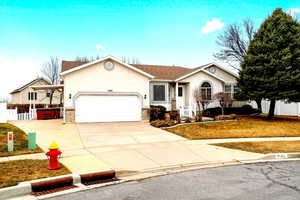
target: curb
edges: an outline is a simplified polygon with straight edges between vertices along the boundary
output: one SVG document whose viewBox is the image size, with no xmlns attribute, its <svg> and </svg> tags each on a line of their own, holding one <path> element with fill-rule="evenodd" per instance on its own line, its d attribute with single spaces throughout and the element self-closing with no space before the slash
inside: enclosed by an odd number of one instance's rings
<svg viewBox="0 0 300 200">
<path fill-rule="evenodd" d="M 38 192 L 47 189 L 55 188 L 55 186 L 68 186 L 72 185 L 81 186 L 86 186 L 82 188 L 77 186 L 77 189 L 68 191 L 62 191 L 55 193 L 47 194 L 36 199 L 42 199 L 47 196 L 50 197 L 77 191 L 92 189 L 93 188 L 111 185 L 138 180 L 144 179 L 152 177 L 171 174 L 181 172 L 200 169 L 205 168 L 211 168 L 234 165 L 239 165 L 265 162 L 288 161 L 300 160 L 300 153 L 294 153 L 284 153 L 268 154 L 254 158 L 248 159 L 237 159 L 228 161 L 210 162 L 205 162 L 189 163 L 177 165 L 166 166 L 162 168 L 154 168 L 123 176 L 121 176 L 122 180 L 119 180 L 115 178 L 116 172 L 113 170 L 107 170 L 97 171 L 79 174 L 69 174 L 60 176 L 41 179 L 34 180 L 25 182 L 22 182 L 15 186 L 0 189 L 0 199 L 5 199 L 28 195 L 32 194 L 32 192 Z M 113 180 L 113 182 L 104 182 L 107 180 Z M 88 185 L 89 182 L 96 185 Z M 104 181 L 100 183 L 100 184 L 96 181 Z"/>
<path fill-rule="evenodd" d="M 98 171 L 79 174 L 70 174 L 59 176 L 53 177 L 34 180 L 30 181 L 22 182 L 15 186 L 8 187 L 0 189 L 0 199 L 6 199 L 11 198 L 28 195 L 35 193 L 41 192 L 47 190 L 55 189 L 67 186 L 71 186 L 79 184 L 83 184 L 92 181 L 100 181 L 98 180 L 104 181 L 109 179 L 114 179 L 116 174 L 114 170 L 101 170 L 103 171 Z"/>
</svg>

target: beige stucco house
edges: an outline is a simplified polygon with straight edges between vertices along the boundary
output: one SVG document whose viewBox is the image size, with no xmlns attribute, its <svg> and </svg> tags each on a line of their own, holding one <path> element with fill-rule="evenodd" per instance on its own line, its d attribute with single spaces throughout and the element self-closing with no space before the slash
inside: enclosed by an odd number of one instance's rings
<svg viewBox="0 0 300 200">
<path fill-rule="evenodd" d="M 49 98 L 50 94 L 49 91 L 45 90 L 32 90 L 31 87 L 49 85 L 47 81 L 42 78 L 37 78 L 30 82 L 17 89 L 16 89 L 10 93 L 11 95 L 11 104 L 43 104 L 47 105 L 50 103 Z M 56 91 L 53 96 L 52 104 L 60 104 L 60 92 Z"/>
<path fill-rule="evenodd" d="M 168 110 L 175 109 L 179 110 L 184 115 L 190 116 L 196 113 L 196 104 L 194 100 L 193 93 L 195 89 L 200 87 L 208 98 L 212 98 L 213 94 L 219 92 L 224 92 L 233 93 L 236 89 L 236 80 L 237 76 L 218 65 L 213 63 L 194 68 L 188 68 L 177 66 L 145 65 L 137 64 L 127 64 L 112 56 L 108 56 L 89 63 L 83 62 L 63 61 L 61 76 L 64 81 L 64 117 L 65 122 L 101 122 L 124 121 L 137 121 L 147 119 L 150 105 L 164 105 Z"/>
</svg>

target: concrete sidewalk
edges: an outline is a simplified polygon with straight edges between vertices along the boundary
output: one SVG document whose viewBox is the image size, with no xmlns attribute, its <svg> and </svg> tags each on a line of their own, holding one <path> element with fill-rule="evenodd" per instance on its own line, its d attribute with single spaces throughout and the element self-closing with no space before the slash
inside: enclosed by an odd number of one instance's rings
<svg viewBox="0 0 300 200">
<path fill-rule="evenodd" d="M 143 122 L 117 123 L 100 123 L 78 124 L 62 124 L 62 120 L 54 120 L 38 121 L 33 120 L 29 121 L 16 121 L 10 122 L 27 132 L 32 131 L 37 131 L 37 144 L 46 152 L 49 144 L 54 140 L 58 143 L 63 153 L 63 157 L 60 161 L 73 172 L 79 173 L 85 171 L 91 171 L 111 168 L 120 171 L 142 171 L 173 166 L 177 166 L 195 163 L 220 162 L 228 162 L 243 159 L 250 159 L 259 157 L 259 154 L 209 145 L 210 141 L 206 140 L 189 140 L 163 130 L 150 126 L 149 123 Z M 45 159 L 44 153 L 36 155 L 24 155 L 8 159 L 21 159 L 28 158 Z"/>
</svg>

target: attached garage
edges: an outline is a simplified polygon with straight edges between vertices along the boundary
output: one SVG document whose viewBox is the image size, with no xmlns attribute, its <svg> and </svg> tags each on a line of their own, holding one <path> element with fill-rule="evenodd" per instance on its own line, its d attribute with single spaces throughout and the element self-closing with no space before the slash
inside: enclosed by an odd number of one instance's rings
<svg viewBox="0 0 300 200">
<path fill-rule="evenodd" d="M 75 101 L 75 122 L 113 122 L 140 121 L 142 114 L 141 115 L 142 108 L 140 96 L 136 95 L 124 94 L 120 95 L 104 94 L 98 95 L 79 95 Z"/>
</svg>

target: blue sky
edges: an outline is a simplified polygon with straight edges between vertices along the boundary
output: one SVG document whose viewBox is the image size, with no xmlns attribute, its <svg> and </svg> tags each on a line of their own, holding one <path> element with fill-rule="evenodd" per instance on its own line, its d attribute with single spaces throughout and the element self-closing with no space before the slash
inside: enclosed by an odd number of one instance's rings
<svg viewBox="0 0 300 200">
<path fill-rule="evenodd" d="M 207 1 L 197 0 L 159 0 L 155 1 L 139 0 L 132 1 L 102 0 L 37 0 L 0 0 L 0 64 L 1 74 L 7 74 L 6 78 L 0 80 L 0 96 L 5 96 L 10 91 L 36 77 L 43 63 L 48 60 L 49 56 L 56 56 L 61 59 L 68 60 L 73 59 L 78 56 L 112 55 L 119 58 L 125 56 L 138 58 L 142 63 L 149 64 L 183 65 L 184 66 L 193 67 L 214 61 L 212 54 L 218 49 L 215 42 L 216 38 L 228 24 L 241 21 L 247 18 L 253 19 L 257 27 L 276 7 L 282 7 L 285 11 L 291 8 L 300 8 L 300 0 L 233 0 L 229 1 L 221 0 L 211 0 Z"/>
</svg>

